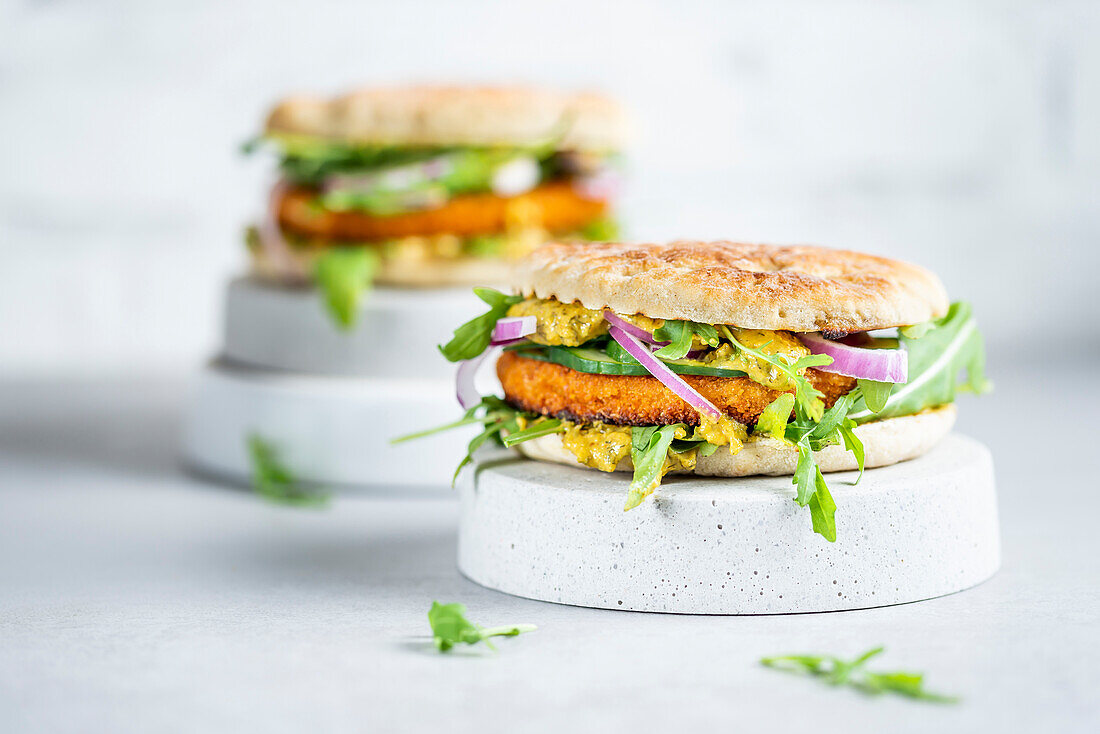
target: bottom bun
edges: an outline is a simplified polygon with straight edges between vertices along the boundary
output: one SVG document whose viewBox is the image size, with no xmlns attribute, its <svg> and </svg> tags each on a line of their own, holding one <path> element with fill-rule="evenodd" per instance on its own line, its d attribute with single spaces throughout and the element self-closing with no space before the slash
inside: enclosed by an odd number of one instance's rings
<svg viewBox="0 0 1100 734">
<path fill-rule="evenodd" d="M 409 287 L 472 286 L 487 286 L 503 284 L 511 280 L 513 262 L 503 259 L 481 258 L 457 258 L 452 260 L 404 261 L 399 260 L 383 261 L 376 277 L 376 283 Z"/>
<path fill-rule="evenodd" d="M 858 426 L 854 431 L 864 444 L 866 468 L 880 467 L 915 458 L 927 452 L 950 431 L 955 421 L 956 411 L 953 403 L 917 414 L 870 422 Z M 708 457 L 699 456 L 693 473 L 706 476 L 735 477 L 758 475 L 792 475 L 797 465 L 798 452 L 790 445 L 772 438 L 750 437 L 740 452 L 732 456 L 727 448 L 721 447 Z M 563 446 L 560 435 L 555 434 L 527 441 L 517 446 L 521 453 L 532 459 L 577 466 L 577 459 Z M 831 445 L 815 453 L 815 459 L 822 472 L 848 471 L 857 469 L 855 457 L 840 445 Z M 634 471 L 628 456 L 617 465 L 616 471 Z"/>
<path fill-rule="evenodd" d="M 443 260 L 417 260 L 383 259 L 374 280 L 376 284 L 408 287 L 431 287 L 496 285 L 509 282 L 513 263 L 505 259 L 463 257 Z M 288 248 L 276 256 L 259 249 L 251 251 L 253 275 L 266 282 L 281 285 L 301 285 L 311 281 L 314 261 L 321 250 L 301 250 Z"/>
</svg>

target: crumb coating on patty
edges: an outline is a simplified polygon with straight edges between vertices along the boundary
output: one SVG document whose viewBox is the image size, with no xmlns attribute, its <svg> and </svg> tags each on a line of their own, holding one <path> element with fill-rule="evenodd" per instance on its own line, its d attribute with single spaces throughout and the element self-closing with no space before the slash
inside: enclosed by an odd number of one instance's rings
<svg viewBox="0 0 1100 734">
<path fill-rule="evenodd" d="M 506 351 L 497 363 L 497 372 L 508 403 L 519 409 L 579 422 L 601 422 L 631 426 L 647 426 L 680 423 L 699 425 L 699 413 L 655 378 L 646 376 L 618 376 L 581 373 L 561 365 L 523 357 Z M 683 375 L 683 379 L 725 414 L 746 425 L 753 425 L 766 407 L 782 393 L 767 388 L 745 377 L 716 377 Z M 829 408 L 843 395 L 855 388 L 856 379 L 809 368 L 806 373 L 807 379 L 825 395 L 825 404 Z"/>
</svg>

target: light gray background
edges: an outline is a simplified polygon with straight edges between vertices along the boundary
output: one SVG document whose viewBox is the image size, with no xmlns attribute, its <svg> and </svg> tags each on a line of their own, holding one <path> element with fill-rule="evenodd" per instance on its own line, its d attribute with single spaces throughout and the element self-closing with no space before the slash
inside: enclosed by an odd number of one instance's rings
<svg viewBox="0 0 1100 734">
<path fill-rule="evenodd" d="M 235 147 L 257 130 L 268 104 L 290 90 L 339 90 L 358 83 L 409 80 L 520 80 L 607 89 L 636 111 L 640 136 L 632 152 L 634 178 L 622 215 L 636 238 L 725 237 L 776 242 L 813 242 L 906 257 L 937 270 L 955 297 L 972 299 L 996 349 L 1012 356 L 1058 350 L 1099 351 L 1092 282 L 1100 264 L 1100 133 L 1100 7 L 1094 2 L 728 2 L 434 2 L 144 1 L 6 2 L 0 12 L 0 371 L 31 371 L 180 365 L 214 347 L 222 281 L 244 263 L 239 229 L 261 205 L 266 163 L 239 158 Z"/>
<path fill-rule="evenodd" d="M 845 731 L 1098 730 L 1099 655 L 1094 425 L 1100 402 L 1094 277 L 1100 228 L 1100 5 L 1094 2 L 346 2 L 0 2 L 0 731 L 571 730 L 717 729 Z M 623 614 L 540 605 L 481 590 L 453 570 L 454 507 L 449 499 L 346 498 L 324 513 L 290 512 L 179 474 L 175 459 L 185 377 L 215 348 L 222 286 L 244 264 L 239 229 L 260 206 L 266 165 L 235 155 L 269 103 L 287 90 L 442 77 L 604 87 L 635 109 L 640 131 L 623 218 L 636 237 L 713 236 L 845 246 L 909 258 L 939 271 L 954 296 L 973 300 L 990 343 L 995 396 L 961 402 L 960 428 L 993 448 L 1001 493 L 1006 567 L 994 580 L 970 592 L 917 605 L 842 614 L 728 619 Z M 760 670 L 752 662 L 762 654 L 815 649 L 850 654 L 880 642 L 891 648 L 881 666 L 926 670 L 933 687 L 967 697 L 952 710 L 868 699 Z M 486 659 L 442 659 L 425 652 L 425 611 L 432 598 L 465 600 L 481 622 L 535 622 L 543 628 Z"/>
</svg>

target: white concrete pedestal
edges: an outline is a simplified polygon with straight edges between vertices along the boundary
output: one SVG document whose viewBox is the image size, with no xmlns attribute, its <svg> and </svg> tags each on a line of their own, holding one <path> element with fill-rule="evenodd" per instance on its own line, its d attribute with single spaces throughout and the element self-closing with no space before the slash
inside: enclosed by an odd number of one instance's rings
<svg viewBox="0 0 1100 734">
<path fill-rule="evenodd" d="M 377 288 L 365 295 L 356 325 L 348 331 L 337 329 L 315 289 L 275 287 L 244 276 L 229 283 L 227 291 L 224 340 L 221 356 L 199 373 L 188 409 L 183 450 L 186 463 L 203 472 L 241 484 L 250 481 L 251 467 L 245 441 L 254 432 L 278 446 L 285 462 L 303 482 L 335 487 L 345 486 L 385 490 L 424 487 L 441 491 L 449 487 L 452 476 L 476 428 L 459 429 L 392 447 L 391 438 L 452 422 L 463 414 L 455 398 L 454 367 L 437 352 L 436 345 L 448 341 L 454 328 L 487 308 L 469 289 L 410 290 Z M 487 368 L 481 386 L 489 392 L 500 386 Z"/>
<path fill-rule="evenodd" d="M 652 500 L 627 513 L 622 510 L 630 477 L 521 459 L 511 454 L 493 454 L 460 479 L 461 504 L 458 561 L 461 572 L 479 584 L 518 596 L 573 605 L 641 611 L 712 614 L 761 614 L 846 610 L 910 602 L 956 592 L 987 580 L 1001 563 L 993 465 L 987 448 L 971 439 L 952 433 L 928 454 L 911 461 L 867 471 L 860 485 L 854 486 L 855 472 L 826 475 L 837 506 L 837 542 L 831 543 L 812 532 L 809 511 L 794 504 L 790 477 L 714 478 L 668 476 Z"/>
<path fill-rule="evenodd" d="M 251 467 L 246 447 L 247 435 L 256 432 L 277 446 L 286 463 L 302 481 L 328 486 L 374 487 L 382 489 L 430 488 L 449 492 L 451 478 L 477 426 L 454 430 L 394 446 L 389 443 L 393 437 L 449 423 L 462 416 L 454 395 L 453 380 L 378 378 L 315 377 L 249 369 L 223 362 L 214 362 L 197 375 L 185 425 L 184 456 L 188 464 L 202 472 L 240 483 L 250 481 Z"/>
<path fill-rule="evenodd" d="M 484 312 L 488 307 L 467 288 L 430 289 L 400 289 L 377 287 L 363 296 L 356 324 L 349 330 L 340 330 L 325 309 L 321 296 L 314 288 L 294 288 L 274 286 L 246 277 L 234 279 L 227 287 L 223 356 L 231 361 L 255 367 L 314 375 L 452 379 L 455 367 L 442 358 L 435 346 L 448 342 L 455 327 Z"/>
</svg>

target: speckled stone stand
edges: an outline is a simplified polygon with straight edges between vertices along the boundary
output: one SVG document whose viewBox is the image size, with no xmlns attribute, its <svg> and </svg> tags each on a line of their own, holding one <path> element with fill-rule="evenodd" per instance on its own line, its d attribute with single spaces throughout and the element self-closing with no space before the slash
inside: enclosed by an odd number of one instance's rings
<svg viewBox="0 0 1100 734">
<path fill-rule="evenodd" d="M 356 325 L 350 330 L 337 329 L 320 296 L 313 288 L 284 288 L 265 284 L 244 276 L 229 283 L 226 297 L 223 356 L 229 360 L 253 367 L 315 375 L 453 379 L 454 366 L 440 357 L 435 345 L 448 342 L 456 326 L 484 312 L 487 307 L 467 288 L 431 289 L 400 289 L 377 287 L 364 296 Z"/>
<path fill-rule="evenodd" d="M 277 446 L 285 462 L 300 480 L 335 488 L 369 488 L 375 491 L 404 491 L 414 488 L 449 492 L 452 472 L 466 452 L 465 445 L 477 428 L 466 427 L 393 446 L 391 438 L 451 422 L 462 416 L 455 398 L 453 379 L 319 377 L 252 369 L 218 360 L 202 370 L 194 383 L 184 426 L 184 457 L 187 464 L 201 472 L 239 483 L 249 482 L 251 466 L 246 448 L 247 435 L 256 432 Z"/>
<path fill-rule="evenodd" d="M 486 458 L 460 481 L 461 505 L 458 558 L 459 570 L 479 584 L 519 596 L 574 605 L 640 611 L 711 614 L 765 614 L 845 610 L 911 602 L 964 590 L 992 576 L 1001 563 L 993 465 L 987 448 L 969 438 L 952 433 L 926 456 L 901 464 L 867 471 L 860 485 L 852 486 L 854 472 L 826 475 L 837 506 L 838 540 L 832 544 L 812 532 L 808 510 L 795 505 L 789 476 L 736 479 L 669 477 L 652 500 L 629 512 L 622 512 L 630 477 L 495 455 Z"/>
</svg>

